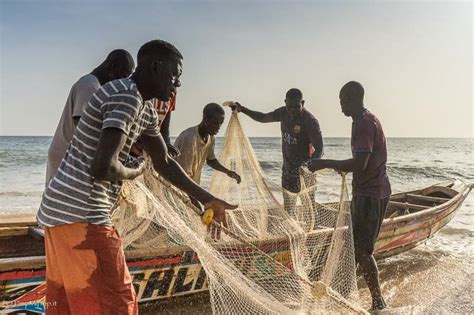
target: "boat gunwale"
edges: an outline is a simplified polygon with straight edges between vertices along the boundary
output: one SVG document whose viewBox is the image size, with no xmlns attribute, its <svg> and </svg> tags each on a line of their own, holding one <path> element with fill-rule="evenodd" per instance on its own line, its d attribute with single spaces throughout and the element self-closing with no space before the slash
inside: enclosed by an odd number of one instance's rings
<svg viewBox="0 0 474 315">
<path fill-rule="evenodd" d="M 461 200 L 461 202 L 465 200 L 471 189 L 470 185 L 463 183 L 463 189 L 460 191 L 456 191 L 455 189 L 449 188 L 458 193 L 452 197 L 447 201 L 436 206 L 432 207 L 412 213 L 391 218 L 387 218 L 383 220 L 383 224 L 388 223 L 399 223 L 406 220 L 411 220 L 418 217 L 423 217 L 423 216 L 432 214 L 437 212 L 441 212 L 446 209 L 450 207 L 456 203 Z M 404 195 L 423 191 L 425 189 L 421 189 L 412 191 L 399 193 L 393 195 L 390 197 L 395 197 Z M 426 188 L 435 187 L 441 184 L 434 184 Z"/>
</svg>

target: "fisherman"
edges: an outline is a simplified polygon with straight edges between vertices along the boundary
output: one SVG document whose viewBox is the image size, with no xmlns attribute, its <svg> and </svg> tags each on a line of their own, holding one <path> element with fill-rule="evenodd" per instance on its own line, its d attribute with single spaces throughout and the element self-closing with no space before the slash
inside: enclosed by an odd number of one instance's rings
<svg viewBox="0 0 474 315">
<path fill-rule="evenodd" d="M 301 188 L 300 177 L 300 168 L 312 160 L 321 158 L 323 154 L 323 141 L 320 126 L 318 120 L 304 106 L 305 102 L 302 93 L 299 89 L 293 88 L 286 92 L 285 105 L 269 113 L 263 113 L 251 110 L 236 102 L 231 107 L 232 109 L 245 114 L 256 121 L 264 123 L 275 122 L 280 122 L 280 126 L 282 138 L 283 167 L 282 170 L 282 181 L 284 204 L 284 208 L 293 216 L 296 202 L 296 193 L 300 192 Z"/>
<path fill-rule="evenodd" d="M 73 85 L 69 93 L 64 109 L 48 151 L 48 157 L 46 175 L 46 186 L 57 172 L 60 163 L 65 154 L 70 141 L 71 141 L 76 127 L 85 107 L 94 93 L 104 84 L 110 81 L 128 77 L 133 71 L 135 65 L 132 57 L 129 52 L 123 49 L 116 49 L 109 53 L 104 61 L 90 73 L 83 76 Z"/>
<path fill-rule="evenodd" d="M 219 162 L 214 153 L 215 137 L 224 121 L 225 113 L 223 109 L 219 104 L 213 103 L 208 103 L 203 110 L 203 118 L 199 125 L 191 127 L 183 131 L 178 137 L 175 142 L 175 146 L 181 153 L 176 159 L 187 174 L 198 184 L 200 184 L 201 174 L 202 169 L 205 162 L 212 168 L 236 180 L 240 184 L 241 180 L 240 176 L 235 172 L 228 169 Z"/>
<path fill-rule="evenodd" d="M 132 180 L 144 172 L 144 165 L 140 164 L 135 168 L 125 167 L 123 163 L 128 156 L 131 145 L 140 135 L 147 153 L 151 156 L 154 169 L 174 185 L 199 201 L 207 208 L 214 208 L 214 221 L 226 226 L 225 209 L 235 209 L 236 207 L 216 198 L 196 184 L 168 154 L 166 145 L 158 130 L 156 112 L 147 100 L 154 98 L 167 101 L 180 85 L 180 77 L 182 70 L 182 56 L 176 47 L 162 40 L 153 40 L 143 45 L 138 52 L 136 69 L 130 78 L 112 81 L 104 85 L 94 94 L 86 107 L 75 131 L 73 138 L 56 174 L 50 182 L 43 195 L 37 218 L 39 224 L 44 227 L 46 259 L 46 301 L 48 314 L 137 314 L 137 301 L 130 275 L 127 268 L 121 239 L 112 224 L 109 212 L 117 199 L 123 180 Z M 214 236 L 218 236 L 219 230 L 213 229 Z"/>
<path fill-rule="evenodd" d="M 386 172 L 387 154 L 386 141 L 381 123 L 376 116 L 364 107 L 364 89 L 360 83 L 352 81 L 343 86 L 339 95 L 342 112 L 353 120 L 352 127 L 351 147 L 353 157 L 346 160 L 313 160 L 310 167 L 311 171 L 329 168 L 344 172 L 353 172 L 351 211 L 353 230 L 355 253 L 355 259 L 361 270 L 372 296 L 372 311 L 382 310 L 387 306 L 383 298 L 379 281 L 379 274 L 376 261 L 373 255 L 375 245 L 389 200 L 391 193 L 391 186 Z"/>
</svg>

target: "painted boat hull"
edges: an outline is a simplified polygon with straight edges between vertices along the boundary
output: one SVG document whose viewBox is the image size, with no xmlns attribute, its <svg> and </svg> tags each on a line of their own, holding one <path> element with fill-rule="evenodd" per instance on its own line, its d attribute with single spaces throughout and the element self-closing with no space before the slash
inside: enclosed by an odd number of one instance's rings
<svg viewBox="0 0 474 315">
<path fill-rule="evenodd" d="M 136 251 L 126 252 L 127 262 L 133 281 L 139 302 L 142 303 L 192 294 L 208 290 L 208 280 L 204 269 L 200 264 L 198 256 L 189 247 L 174 247 L 168 249 L 145 253 Z M 471 187 L 459 183 L 455 195 L 447 202 L 425 210 L 384 220 L 376 245 L 375 255 L 379 258 L 383 258 L 395 255 L 410 249 L 430 238 L 452 219 L 455 213 L 467 196 Z M 33 313 L 43 313 L 45 309 L 45 263 L 44 256 L 9 258 L 9 267 L 4 264 L 0 263 L 0 312 L 5 313 L 12 313 L 26 311 Z M 283 238 L 259 242 L 258 247 L 286 266 L 291 267 L 291 259 L 288 247 L 288 242 Z M 249 255 L 246 261 L 239 262 L 251 267 L 244 271 L 250 273 L 269 272 L 265 269 L 268 265 L 261 257 Z M 309 240 L 325 232 L 315 231 L 308 234 Z M 396 200 L 405 197 L 409 192 L 391 196 Z"/>
<path fill-rule="evenodd" d="M 457 194 L 447 202 L 428 209 L 411 214 L 384 220 L 375 247 L 375 254 L 377 258 L 383 258 L 393 256 L 413 248 L 423 242 L 432 237 L 443 227 L 451 221 L 455 214 L 469 194 L 472 187 L 463 183 L 458 182 L 456 189 Z M 402 197 L 412 192 L 410 192 L 393 195 L 392 198 Z"/>
</svg>

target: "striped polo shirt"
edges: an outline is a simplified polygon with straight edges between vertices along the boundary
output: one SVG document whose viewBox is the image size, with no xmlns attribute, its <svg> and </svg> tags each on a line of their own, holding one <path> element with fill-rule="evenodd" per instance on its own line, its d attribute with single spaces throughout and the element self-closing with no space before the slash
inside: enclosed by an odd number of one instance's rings
<svg viewBox="0 0 474 315">
<path fill-rule="evenodd" d="M 142 133 L 151 136 L 158 136 L 157 115 L 150 102 L 144 102 L 133 80 L 129 79 L 120 79 L 108 83 L 102 86 L 92 97 L 85 108 L 57 173 L 43 193 L 42 199 L 37 216 L 37 220 L 40 225 L 48 227 L 57 225 L 84 222 L 95 224 L 112 225 L 109 214 L 110 210 L 116 201 L 122 185 L 121 181 L 113 182 L 95 179 L 90 172 L 90 166 L 95 155 L 102 129 L 109 128 L 119 128 L 127 135 L 126 143 L 119 154 L 119 161 L 124 163 L 128 156 L 131 146 Z"/>
</svg>

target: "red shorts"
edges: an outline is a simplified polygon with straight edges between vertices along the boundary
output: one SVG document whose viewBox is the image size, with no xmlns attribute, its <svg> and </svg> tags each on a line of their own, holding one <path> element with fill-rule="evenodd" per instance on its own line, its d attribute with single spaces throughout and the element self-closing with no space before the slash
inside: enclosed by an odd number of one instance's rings
<svg viewBox="0 0 474 315">
<path fill-rule="evenodd" d="M 136 298 L 131 279 L 126 263 L 121 240 L 116 230 L 112 226 L 96 225 L 86 223 L 66 224 L 45 229 L 46 269 L 46 314 L 138 314 L 138 309 Z"/>
</svg>

